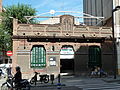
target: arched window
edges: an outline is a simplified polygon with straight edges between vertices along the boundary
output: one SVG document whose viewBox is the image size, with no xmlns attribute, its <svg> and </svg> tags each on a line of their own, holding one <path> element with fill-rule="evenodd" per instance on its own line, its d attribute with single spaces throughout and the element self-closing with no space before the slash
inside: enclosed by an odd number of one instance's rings
<svg viewBox="0 0 120 90">
<path fill-rule="evenodd" d="M 31 65 L 30 63 L 31 68 L 39 68 L 47 66 L 46 65 L 46 52 L 44 46 L 36 45 L 35 44 L 32 48 L 31 53 Z"/>
<path fill-rule="evenodd" d="M 92 67 L 97 66 L 101 67 L 102 63 L 101 65 L 101 50 L 99 46 L 90 46 L 89 49 L 89 56 L 88 67 Z"/>
</svg>

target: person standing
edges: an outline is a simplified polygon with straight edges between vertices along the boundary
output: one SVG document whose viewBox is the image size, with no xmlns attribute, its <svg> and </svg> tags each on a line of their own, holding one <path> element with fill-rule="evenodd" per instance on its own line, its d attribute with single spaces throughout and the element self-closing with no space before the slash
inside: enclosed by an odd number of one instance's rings
<svg viewBox="0 0 120 90">
<path fill-rule="evenodd" d="M 11 69 L 12 69 L 10 64 L 9 67 L 6 69 L 7 73 L 7 77 L 12 76 Z"/>
</svg>

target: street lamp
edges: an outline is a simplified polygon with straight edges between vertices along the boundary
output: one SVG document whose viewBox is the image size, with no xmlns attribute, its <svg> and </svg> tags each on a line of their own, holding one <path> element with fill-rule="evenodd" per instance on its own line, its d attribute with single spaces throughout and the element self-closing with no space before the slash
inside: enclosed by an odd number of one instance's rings
<svg viewBox="0 0 120 90">
<path fill-rule="evenodd" d="M 116 79 L 116 77 L 117 71 L 116 73 L 117 65 L 117 55 L 116 42 L 115 34 L 114 27 L 114 12 L 118 10 L 120 10 L 120 6 L 116 6 L 115 9 L 112 10 L 112 31 L 113 41 L 112 39 L 113 43 L 113 51 L 114 65 L 114 79 Z"/>
</svg>

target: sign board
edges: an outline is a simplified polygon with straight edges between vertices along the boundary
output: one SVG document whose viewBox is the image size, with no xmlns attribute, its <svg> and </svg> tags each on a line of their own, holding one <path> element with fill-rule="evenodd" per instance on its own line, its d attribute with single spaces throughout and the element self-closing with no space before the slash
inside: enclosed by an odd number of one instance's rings
<svg viewBox="0 0 120 90">
<path fill-rule="evenodd" d="M 7 51 L 6 55 L 8 56 L 12 56 L 13 54 L 13 52 L 11 51 Z"/>
<path fill-rule="evenodd" d="M 52 66 L 56 66 L 56 57 L 50 57 L 49 62 L 51 67 Z"/>
</svg>

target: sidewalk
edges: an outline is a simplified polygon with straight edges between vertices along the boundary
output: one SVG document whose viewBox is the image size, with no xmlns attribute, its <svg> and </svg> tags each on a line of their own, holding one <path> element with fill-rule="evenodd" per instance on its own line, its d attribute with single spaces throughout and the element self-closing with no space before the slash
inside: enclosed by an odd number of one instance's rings
<svg viewBox="0 0 120 90">
<path fill-rule="evenodd" d="M 102 80 L 109 83 L 115 82 L 119 82 L 120 84 L 120 76 L 116 76 L 116 79 L 114 79 L 114 76 L 111 76 L 107 77 L 102 79 Z"/>
<path fill-rule="evenodd" d="M 93 78 L 86 76 L 63 76 L 61 80 L 61 82 L 64 82 L 68 80 L 87 80 L 96 79 L 100 79 L 105 82 L 110 83 L 115 83 L 113 82 L 118 83 L 120 83 L 120 75 L 117 75 L 115 80 L 113 75 L 111 75 L 111 76 L 99 78 L 100 77 L 96 77 L 94 78 L 93 76 Z"/>
<path fill-rule="evenodd" d="M 67 86 L 69 87 L 65 86 L 67 87 L 56 88 L 58 87 L 39 87 L 41 88 L 34 87 L 30 89 L 33 90 L 60 90 L 58 89 L 63 90 L 84 90 L 82 88 L 78 88 L 73 86 Z"/>
<path fill-rule="evenodd" d="M 59 88 L 62 88 L 62 90 L 74 90 L 73 88 L 77 88 L 75 90 L 81 90 L 83 89 L 79 87 L 78 89 L 76 86 L 76 85 L 79 86 L 79 85 L 83 85 L 83 83 L 86 84 L 92 84 L 92 81 L 94 83 L 99 81 L 99 83 L 115 83 L 113 82 L 118 83 L 120 83 L 120 76 L 117 76 L 117 77 L 115 80 L 113 76 L 111 76 L 103 78 L 93 78 L 86 76 L 61 76 L 60 85 L 57 84 L 59 84 L 58 79 L 58 78 L 55 79 L 53 83 L 53 85 L 51 81 L 48 82 L 50 83 L 42 83 L 41 85 L 41 82 L 37 82 L 37 85 L 32 84 L 31 87 L 32 89 L 30 90 L 40 90 L 38 89 L 45 90 L 55 90 Z M 6 80 L 7 79 L 4 78 L 0 79 L 0 87 L 2 84 L 2 82 L 3 84 Z"/>
<path fill-rule="evenodd" d="M 63 87 L 63 86 L 67 86 L 62 82 L 62 77 L 60 82 L 59 84 L 57 77 L 53 82 L 53 85 L 51 81 L 51 80 L 47 83 L 42 82 L 44 83 L 39 82 L 38 81 L 36 85 L 33 84 L 30 86 L 35 87 L 33 86 L 38 87 L 55 87 L 59 86 L 59 85 Z"/>
</svg>

